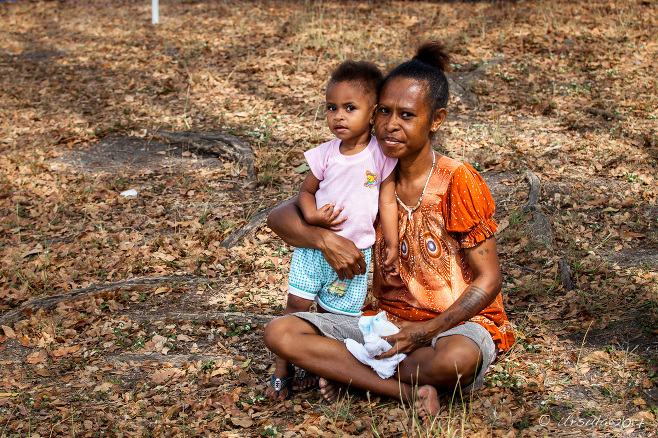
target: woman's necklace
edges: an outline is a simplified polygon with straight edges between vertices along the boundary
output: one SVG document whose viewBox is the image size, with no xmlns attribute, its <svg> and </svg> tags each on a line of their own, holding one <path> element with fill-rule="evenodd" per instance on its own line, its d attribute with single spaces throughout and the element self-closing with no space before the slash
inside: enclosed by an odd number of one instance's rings
<svg viewBox="0 0 658 438">
<path fill-rule="evenodd" d="M 406 206 L 400 199 L 397 194 L 397 188 L 395 191 L 395 196 L 398 203 L 407 211 L 408 215 L 408 220 L 411 221 L 411 216 L 414 211 L 418 209 L 422 201 L 429 182 L 432 175 L 435 167 L 436 155 L 434 151 L 432 151 L 433 159 L 432 167 L 428 175 L 425 185 L 418 201 L 416 205 L 411 209 Z"/>
</svg>

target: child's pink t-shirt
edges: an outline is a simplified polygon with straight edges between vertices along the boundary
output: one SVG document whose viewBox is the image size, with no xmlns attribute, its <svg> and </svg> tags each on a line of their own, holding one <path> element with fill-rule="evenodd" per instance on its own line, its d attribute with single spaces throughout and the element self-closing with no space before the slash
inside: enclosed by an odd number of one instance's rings
<svg viewBox="0 0 658 438">
<path fill-rule="evenodd" d="M 373 225 L 378 212 L 379 191 L 381 182 L 389 176 L 397 163 L 397 159 L 386 157 L 382 152 L 373 135 L 366 149 L 355 155 L 341 155 L 339 148 L 341 140 L 334 139 L 306 152 L 305 157 L 314 176 L 320 181 L 319 188 L 315 195 L 317 209 L 329 203 L 335 203 L 336 208 L 345 207 L 340 216 L 349 218 L 339 226 L 343 228 L 338 234 L 351 240 L 360 249 L 365 249 L 373 245 L 375 240 L 375 231 Z"/>
</svg>

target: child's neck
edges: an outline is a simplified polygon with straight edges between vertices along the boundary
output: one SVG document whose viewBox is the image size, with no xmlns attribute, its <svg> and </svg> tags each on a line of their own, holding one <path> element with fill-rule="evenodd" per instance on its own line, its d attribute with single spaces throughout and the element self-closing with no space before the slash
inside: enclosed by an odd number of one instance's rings
<svg viewBox="0 0 658 438">
<path fill-rule="evenodd" d="M 366 149 L 370 142 L 371 138 L 370 132 L 365 137 L 363 136 L 358 137 L 351 139 L 346 140 L 342 140 L 339 147 L 339 150 L 342 155 L 355 155 Z"/>
</svg>

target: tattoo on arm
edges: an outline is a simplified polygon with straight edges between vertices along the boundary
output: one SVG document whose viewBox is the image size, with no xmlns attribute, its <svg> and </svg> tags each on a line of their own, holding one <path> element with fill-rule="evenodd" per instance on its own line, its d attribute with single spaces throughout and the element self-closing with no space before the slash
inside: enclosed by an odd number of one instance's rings
<svg viewBox="0 0 658 438">
<path fill-rule="evenodd" d="M 411 341 L 415 344 L 423 344 L 427 342 L 426 338 L 427 334 L 427 333 L 423 328 L 422 331 L 416 332 L 410 334 Z"/>
<path fill-rule="evenodd" d="M 489 249 L 483 249 L 485 250 L 480 249 L 479 251 L 478 249 L 478 253 L 481 255 L 484 255 L 485 251 L 488 255 L 489 251 L 490 253 Z"/>
<path fill-rule="evenodd" d="M 484 304 L 488 304 L 488 295 L 486 291 L 480 287 L 471 285 L 466 289 L 464 293 L 461 301 L 459 305 L 464 310 L 468 313 L 473 313 Z"/>
</svg>

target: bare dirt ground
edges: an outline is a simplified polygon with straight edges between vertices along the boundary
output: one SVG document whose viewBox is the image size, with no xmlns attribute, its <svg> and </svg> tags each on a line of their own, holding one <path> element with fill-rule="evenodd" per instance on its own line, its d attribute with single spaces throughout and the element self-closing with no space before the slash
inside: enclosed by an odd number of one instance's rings
<svg viewBox="0 0 658 438">
<path fill-rule="evenodd" d="M 383 2 L 212 1 L 161 1 L 162 24 L 153 27 L 147 2 L 1 2 L 0 12 L 0 327 L 0 436 L 497 436 L 655 436 L 658 407 L 658 237 L 656 83 L 658 26 L 655 1 Z M 413 422 L 413 412 L 393 400 L 356 392 L 339 404 L 327 405 L 313 391 L 299 394 L 283 403 L 267 403 L 262 397 L 272 359 L 260 340 L 264 324 L 283 310 L 290 249 L 265 227 L 228 249 L 221 242 L 263 210 L 294 194 L 302 179 L 303 151 L 330 137 L 323 120 L 323 88 L 331 70 L 344 58 L 369 59 L 386 71 L 412 54 L 415 43 L 432 37 L 444 41 L 453 55 L 449 115 L 436 148 L 481 170 L 497 201 L 498 241 L 505 280 L 505 305 L 517 332 L 517 345 L 496 360 L 479 394 L 443 398 L 445 408 L 430 429 Z M 253 164 L 166 141 L 164 132 L 235 134 L 255 151 Z M 527 169 L 538 177 L 542 186 L 534 205 Z M 138 196 L 120 195 L 133 188 Z"/>
</svg>

